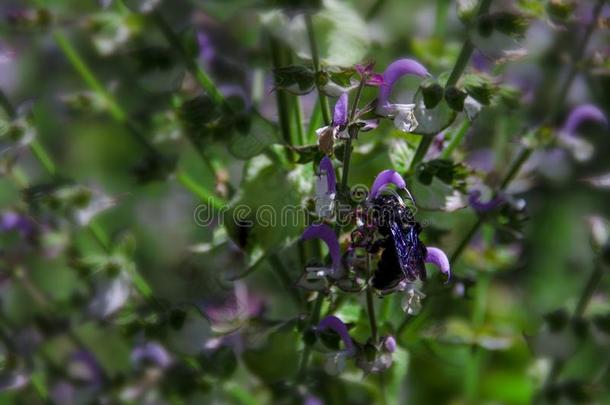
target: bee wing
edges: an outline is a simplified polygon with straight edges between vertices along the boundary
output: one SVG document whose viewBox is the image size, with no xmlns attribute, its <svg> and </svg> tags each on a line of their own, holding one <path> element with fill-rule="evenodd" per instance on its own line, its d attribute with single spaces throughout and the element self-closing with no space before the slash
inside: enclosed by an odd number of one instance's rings
<svg viewBox="0 0 610 405">
<path fill-rule="evenodd" d="M 425 263 L 426 249 L 424 245 L 419 239 L 418 234 L 419 232 L 415 226 L 414 226 L 409 229 L 407 236 L 407 246 L 409 246 L 409 270 L 416 274 L 418 274 L 421 280 L 425 282 L 426 278 Z"/>
<path fill-rule="evenodd" d="M 405 276 L 410 280 L 415 280 L 418 276 L 424 281 L 426 277 L 425 268 L 425 248 L 419 239 L 416 231 L 414 227 L 411 228 L 405 233 L 397 223 L 393 222 L 390 225 L 390 229 L 394 246 L 396 251 L 401 270 Z"/>
<path fill-rule="evenodd" d="M 401 270 L 405 277 L 412 279 L 414 278 L 412 273 L 409 271 L 410 267 L 409 261 L 410 253 L 410 248 L 405 234 L 397 223 L 391 221 L 390 228 L 391 236 Z"/>
</svg>

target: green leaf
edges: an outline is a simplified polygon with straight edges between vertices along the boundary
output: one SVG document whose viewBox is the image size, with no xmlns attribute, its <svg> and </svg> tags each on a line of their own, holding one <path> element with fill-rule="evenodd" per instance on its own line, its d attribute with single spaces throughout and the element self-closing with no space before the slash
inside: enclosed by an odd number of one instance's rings
<svg viewBox="0 0 610 405">
<path fill-rule="evenodd" d="M 294 329 L 286 330 L 281 329 L 270 334 L 265 344 L 260 349 L 251 349 L 244 352 L 242 356 L 247 368 L 252 373 L 267 383 L 273 383 L 290 380 L 297 372 L 299 361 L 298 343 L 300 342 L 300 336 Z"/>
<path fill-rule="evenodd" d="M 279 142 L 279 136 L 275 127 L 261 118 L 254 116 L 246 133 L 242 133 L 238 131 L 234 131 L 229 140 L 229 144 L 228 148 L 230 153 L 237 158 L 246 160 L 260 154 L 268 147 Z"/>
<path fill-rule="evenodd" d="M 224 221 L 228 234 L 248 255 L 249 266 L 254 266 L 262 258 L 271 253 L 276 252 L 287 246 L 299 237 L 304 228 L 306 214 L 301 204 L 304 197 L 310 194 L 313 183 L 313 170 L 310 165 L 305 166 L 299 165 L 296 169 L 288 171 L 278 164 L 264 157 L 259 157 L 252 162 L 237 198 L 231 203 L 229 210 L 225 212 Z"/>
<path fill-rule="evenodd" d="M 331 66 L 338 66 L 349 67 L 362 61 L 370 47 L 370 36 L 367 24 L 349 3 L 337 0 L 325 0 L 323 8 L 313 16 L 313 24 L 318 43 L 320 57 L 324 64 Z M 279 9 L 261 14 L 261 20 L 264 26 L 277 38 L 289 46 L 301 59 L 312 59 L 308 37 L 301 14 L 294 17 L 290 17 Z"/>
</svg>

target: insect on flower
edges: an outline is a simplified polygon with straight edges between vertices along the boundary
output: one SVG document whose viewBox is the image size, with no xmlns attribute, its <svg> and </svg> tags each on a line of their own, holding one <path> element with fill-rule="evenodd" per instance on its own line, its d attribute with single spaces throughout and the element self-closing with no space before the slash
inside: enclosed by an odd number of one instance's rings
<svg viewBox="0 0 610 405">
<path fill-rule="evenodd" d="M 379 174 L 373 184 L 369 202 L 372 213 L 372 222 L 378 233 L 380 238 L 369 244 L 368 253 L 377 253 L 379 249 L 383 249 L 377 268 L 371 280 L 372 286 L 383 293 L 391 292 L 404 282 L 412 283 L 419 279 L 425 282 L 426 278 L 425 263 L 432 263 L 438 266 L 443 273 L 449 275 L 449 263 L 447 257 L 439 248 L 427 248 L 419 238 L 422 228 L 420 224 L 414 219 L 414 212 L 395 191 L 389 190 L 386 186 L 391 183 L 404 190 L 408 193 L 405 182 L 397 172 L 390 170 L 385 170 Z M 414 201 L 410 193 L 408 195 L 414 205 Z"/>
</svg>

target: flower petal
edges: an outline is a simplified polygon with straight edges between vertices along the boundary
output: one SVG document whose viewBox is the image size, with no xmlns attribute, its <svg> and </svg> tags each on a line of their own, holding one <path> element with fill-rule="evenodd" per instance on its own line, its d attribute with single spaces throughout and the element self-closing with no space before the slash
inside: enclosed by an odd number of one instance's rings
<svg viewBox="0 0 610 405">
<path fill-rule="evenodd" d="M 317 239 L 323 240 L 327 244 L 332 261 L 333 270 L 338 273 L 341 269 L 341 255 L 339 243 L 336 235 L 332 229 L 326 224 L 311 224 L 304 232 L 301 238 L 302 240 Z"/>
<path fill-rule="evenodd" d="M 384 170 L 378 174 L 371 188 L 369 198 L 372 199 L 376 198 L 381 190 L 387 185 L 391 183 L 402 189 L 406 189 L 406 183 L 399 173 L 393 170 Z"/>
<path fill-rule="evenodd" d="M 333 126 L 338 127 L 345 126 L 348 122 L 348 94 L 343 92 L 335 105 L 333 117 Z"/>
<path fill-rule="evenodd" d="M 383 84 L 380 88 L 378 99 L 378 112 L 383 113 L 388 102 L 389 97 L 397 80 L 406 75 L 413 75 L 421 77 L 425 77 L 429 74 L 426 68 L 418 62 L 412 59 L 399 59 L 388 66 L 383 74 Z"/>
<path fill-rule="evenodd" d="M 395 338 L 392 336 L 388 336 L 384 339 L 383 344 L 384 342 L 384 347 L 389 353 L 393 353 L 396 351 L 397 345 Z"/>
<path fill-rule="evenodd" d="M 129 359 L 137 366 L 141 366 L 147 363 L 154 365 L 161 368 L 166 368 L 171 362 L 171 357 L 164 347 L 155 342 L 147 342 L 134 348 Z"/>
<path fill-rule="evenodd" d="M 441 249 L 434 247 L 427 247 L 427 255 L 425 261 L 426 263 L 430 263 L 436 265 L 443 274 L 447 275 L 447 281 L 450 277 L 450 264 L 448 259 L 445 253 Z"/>
<path fill-rule="evenodd" d="M 318 331 L 323 331 L 327 329 L 331 329 L 332 330 L 339 335 L 343 342 L 347 351 L 351 354 L 354 354 L 355 350 L 355 347 L 352 340 L 350 336 L 346 325 L 337 317 L 333 315 L 329 315 L 320 321 L 317 327 Z"/>
<path fill-rule="evenodd" d="M 468 204 L 478 213 L 486 213 L 492 211 L 502 205 L 506 200 L 504 197 L 499 195 L 486 202 L 482 202 L 480 198 L 482 194 L 480 190 L 474 190 L 469 193 L 468 200 Z"/>
<path fill-rule="evenodd" d="M 328 192 L 333 194 L 336 190 L 336 178 L 334 168 L 331 159 L 325 156 L 321 160 L 319 166 L 320 172 L 324 171 L 326 173 L 326 177 L 328 186 Z"/>
<path fill-rule="evenodd" d="M 574 135 L 577 128 L 585 121 L 594 121 L 607 126 L 608 124 L 608 120 L 602 111 L 594 105 L 590 104 L 586 104 L 574 108 L 570 113 L 561 131 L 567 134 Z"/>
</svg>

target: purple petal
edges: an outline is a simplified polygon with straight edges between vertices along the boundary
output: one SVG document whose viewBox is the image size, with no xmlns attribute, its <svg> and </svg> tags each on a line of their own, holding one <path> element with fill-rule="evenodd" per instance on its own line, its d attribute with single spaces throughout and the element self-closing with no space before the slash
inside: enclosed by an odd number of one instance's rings
<svg viewBox="0 0 610 405">
<path fill-rule="evenodd" d="M 597 107 L 591 104 L 586 104 L 574 108 L 570 113 L 562 129 L 563 132 L 572 135 L 574 135 L 577 128 L 585 121 L 592 121 L 597 122 L 606 126 L 608 125 L 607 119 L 603 112 Z"/>
<path fill-rule="evenodd" d="M 171 363 L 171 359 L 164 347 L 157 343 L 153 342 L 146 342 L 148 343 L 135 347 L 131 354 L 131 361 L 137 366 L 141 366 L 144 362 L 153 364 L 161 368 L 165 368 Z"/>
<path fill-rule="evenodd" d="M 343 93 L 339 98 L 335 105 L 333 119 L 333 126 L 338 127 L 345 126 L 348 121 L 348 93 Z"/>
<path fill-rule="evenodd" d="M 332 229 L 326 224 L 311 224 L 304 232 L 302 236 L 302 240 L 316 239 L 315 238 L 323 240 L 326 244 L 329 250 L 331 257 L 333 270 L 339 271 L 341 267 L 341 255 L 339 243 L 336 235 Z"/>
<path fill-rule="evenodd" d="M 68 373 L 71 377 L 96 386 L 102 384 L 103 380 L 103 370 L 93 354 L 87 351 L 81 350 L 72 355 L 68 365 Z"/>
<path fill-rule="evenodd" d="M 367 120 L 362 120 L 358 121 L 358 125 L 360 126 L 360 130 L 361 132 L 365 132 L 373 130 L 377 128 L 379 124 L 379 119 L 371 119 Z"/>
<path fill-rule="evenodd" d="M 215 56 L 216 52 L 214 48 L 208 35 L 203 32 L 197 32 L 197 39 L 199 50 L 199 55 L 201 59 L 207 63 L 211 63 Z"/>
<path fill-rule="evenodd" d="M 329 315 L 320 321 L 317 327 L 319 331 L 323 331 L 327 329 L 331 329 L 340 336 L 348 352 L 354 353 L 355 347 L 347 329 L 346 325 L 337 317 L 333 315 Z"/>
<path fill-rule="evenodd" d="M 388 103 L 389 97 L 397 80 L 406 75 L 413 75 L 421 77 L 425 77 L 429 74 L 425 67 L 418 62 L 412 59 L 399 59 L 388 66 L 383 74 L 383 79 L 384 85 L 380 87 L 378 99 L 378 109 L 384 109 Z"/>
<path fill-rule="evenodd" d="M 370 86 L 377 86 L 375 87 L 383 86 L 385 82 L 384 81 L 383 75 L 375 73 L 375 74 L 370 75 L 370 77 L 366 80 L 366 84 Z"/>
<path fill-rule="evenodd" d="M 447 281 L 450 277 L 450 264 L 448 259 L 445 253 L 441 249 L 434 247 L 427 247 L 427 255 L 425 261 L 426 263 L 430 263 L 436 265 L 443 274 L 447 275 Z"/>
<path fill-rule="evenodd" d="M 360 78 L 365 78 L 372 74 L 375 63 L 374 61 L 370 61 L 365 64 L 357 64 L 355 65 L 355 69 L 360 76 L 362 77 Z"/>
<path fill-rule="evenodd" d="M 326 173 L 328 189 L 329 192 L 336 192 L 336 178 L 334 168 L 331 159 L 325 156 L 321 159 L 319 166 L 320 172 L 324 171 Z"/>
<path fill-rule="evenodd" d="M 385 338 L 384 342 L 384 346 L 386 350 L 390 353 L 392 353 L 396 351 L 396 348 L 397 346 L 395 338 L 393 336 L 389 336 Z"/>
<path fill-rule="evenodd" d="M 378 174 L 371 188 L 370 193 L 370 199 L 376 198 L 381 190 L 387 185 L 391 183 L 397 185 L 395 186 L 401 189 L 406 189 L 406 184 L 404 180 L 399 173 L 393 170 L 384 170 Z"/>
<path fill-rule="evenodd" d="M 494 210 L 504 203 L 506 200 L 504 197 L 499 195 L 495 197 L 487 202 L 483 202 L 480 200 L 481 194 L 481 190 L 474 190 L 469 193 L 468 204 L 478 213 L 486 213 Z"/>
</svg>

